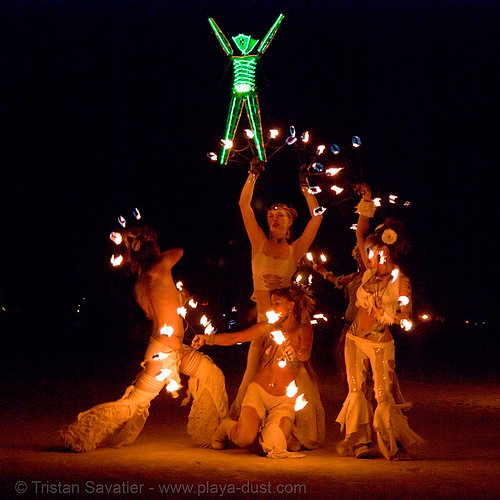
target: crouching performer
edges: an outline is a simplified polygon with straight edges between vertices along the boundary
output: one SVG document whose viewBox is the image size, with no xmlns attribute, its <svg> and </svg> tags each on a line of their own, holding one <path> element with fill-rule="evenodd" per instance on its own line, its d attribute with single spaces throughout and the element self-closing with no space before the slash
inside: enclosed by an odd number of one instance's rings
<svg viewBox="0 0 500 500">
<path fill-rule="evenodd" d="M 214 335 L 197 335 L 192 342 L 192 347 L 199 348 L 204 345 L 216 345 L 227 346 L 258 339 L 262 339 L 262 343 L 257 371 L 245 394 L 238 421 L 227 418 L 223 420 L 218 428 L 212 436 L 211 444 L 214 449 L 223 449 L 228 439 L 238 447 L 248 447 L 259 437 L 260 445 L 269 458 L 303 457 L 296 436 L 294 440 L 294 425 L 300 412 L 299 408 L 305 401 L 304 396 L 297 388 L 297 381 L 310 357 L 313 340 L 313 333 L 309 320 L 304 322 L 313 303 L 308 291 L 297 285 L 287 288 L 271 291 L 271 303 L 273 311 L 268 314 L 280 319 L 273 323 L 273 317 L 267 322 L 260 322 L 243 331 L 232 333 L 222 333 Z M 319 401 L 319 392 L 315 396 Z"/>
<path fill-rule="evenodd" d="M 121 233 L 112 233 L 115 243 L 122 245 L 124 252 L 124 262 L 129 264 L 132 272 L 138 276 L 134 289 L 135 299 L 152 323 L 152 334 L 145 355 L 142 371 L 119 400 L 98 405 L 78 415 L 77 420 L 60 432 L 66 446 L 77 452 L 84 452 L 107 446 L 116 447 L 132 443 L 140 433 L 148 417 L 150 403 L 164 387 L 175 397 L 180 386 L 180 373 L 189 376 L 189 392 L 193 399 L 187 429 L 196 446 L 210 446 L 210 437 L 222 419 L 227 416 L 228 406 L 223 373 L 208 357 L 182 343 L 184 332 L 183 319 L 178 312 L 183 304 L 183 298 L 174 283 L 171 270 L 183 255 L 182 249 L 171 249 L 163 253 L 160 252 L 156 233 L 147 227 L 129 229 Z"/>
</svg>

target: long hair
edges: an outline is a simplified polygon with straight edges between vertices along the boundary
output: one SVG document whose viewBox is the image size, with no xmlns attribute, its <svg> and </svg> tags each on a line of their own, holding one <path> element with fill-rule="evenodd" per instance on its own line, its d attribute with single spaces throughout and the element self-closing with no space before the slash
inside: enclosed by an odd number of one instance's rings
<svg viewBox="0 0 500 500">
<path fill-rule="evenodd" d="M 155 231 L 146 226 L 128 229 L 122 233 L 122 242 L 124 249 L 124 261 L 129 264 L 131 272 L 138 275 L 152 267 L 158 260 L 160 256 L 160 250 L 158 242 L 158 237 Z"/>
<path fill-rule="evenodd" d="M 295 303 L 293 313 L 296 320 L 300 323 L 305 323 L 309 321 L 309 317 L 313 310 L 315 305 L 315 301 L 310 290 L 306 287 L 295 282 L 291 287 L 276 289 L 271 292 L 271 296 L 275 295 L 276 296 L 285 298 Z"/>
</svg>

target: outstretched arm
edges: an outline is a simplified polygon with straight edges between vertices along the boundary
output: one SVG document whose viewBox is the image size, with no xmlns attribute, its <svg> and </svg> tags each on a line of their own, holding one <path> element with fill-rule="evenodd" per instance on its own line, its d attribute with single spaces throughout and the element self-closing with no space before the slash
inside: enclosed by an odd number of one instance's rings
<svg viewBox="0 0 500 500">
<path fill-rule="evenodd" d="M 233 50 L 229 42 L 214 20 L 213 18 L 209 18 L 209 22 L 223 49 L 225 53 L 229 56 L 233 55 Z"/>
<path fill-rule="evenodd" d="M 371 188 L 366 184 L 361 184 L 358 188 L 362 198 L 356 208 L 359 215 L 356 231 L 356 236 L 358 249 L 366 269 L 369 269 L 369 261 L 365 241 L 369 231 L 369 219 L 374 216 L 375 206 L 371 198 Z"/>
<path fill-rule="evenodd" d="M 233 333 L 223 333 L 207 335 L 196 335 L 191 344 L 193 348 L 198 349 L 204 345 L 211 345 L 230 346 L 236 344 L 236 343 L 247 342 L 257 339 L 265 333 L 268 327 L 268 323 L 264 322 L 260 322 L 248 328 L 248 329 Z"/>
<path fill-rule="evenodd" d="M 322 215 L 314 215 L 314 209 L 318 207 L 318 203 L 316 197 L 309 191 L 309 187 L 306 185 L 302 185 L 301 190 L 306 200 L 311 217 L 302 234 L 292 245 L 294 248 L 296 259 L 299 260 L 306 254 L 315 238 L 321 224 L 323 217 Z"/>
<path fill-rule="evenodd" d="M 264 38 L 259 46 L 256 53 L 260 54 L 264 53 L 270 44 L 280 25 L 284 17 L 284 14 L 280 14 L 277 19 Z"/>
<path fill-rule="evenodd" d="M 242 189 L 239 201 L 239 205 L 246 231 L 252 246 L 252 253 L 258 248 L 266 236 L 257 222 L 255 215 L 251 206 L 255 183 L 259 174 L 263 169 L 263 165 L 258 158 L 254 158 L 251 163 L 249 175 Z"/>
</svg>

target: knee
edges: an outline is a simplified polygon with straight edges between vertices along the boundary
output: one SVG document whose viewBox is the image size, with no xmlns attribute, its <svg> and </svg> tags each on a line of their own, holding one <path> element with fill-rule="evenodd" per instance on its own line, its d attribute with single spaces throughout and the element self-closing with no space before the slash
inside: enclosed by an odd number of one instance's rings
<svg viewBox="0 0 500 500">
<path fill-rule="evenodd" d="M 258 434 L 258 430 L 256 430 L 245 428 L 242 429 L 238 424 L 233 430 L 231 434 L 231 441 L 237 446 L 243 448 L 247 447 L 253 444 Z"/>
</svg>

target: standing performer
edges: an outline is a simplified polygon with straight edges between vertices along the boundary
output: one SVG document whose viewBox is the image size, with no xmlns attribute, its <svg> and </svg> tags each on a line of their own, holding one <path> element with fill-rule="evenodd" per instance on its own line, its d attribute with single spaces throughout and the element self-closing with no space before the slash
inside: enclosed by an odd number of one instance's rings
<svg viewBox="0 0 500 500">
<path fill-rule="evenodd" d="M 261 446 L 269 458 L 304 457 L 299 453 L 286 450 L 292 448 L 292 428 L 295 418 L 295 394 L 287 396 L 287 387 L 294 382 L 310 356 L 313 342 L 313 334 L 309 319 L 309 313 L 313 305 L 313 301 L 307 290 L 298 285 L 271 291 L 272 310 L 282 319 L 275 323 L 260 322 L 241 332 L 210 335 L 196 335 L 192 344 L 196 349 L 206 344 L 227 346 L 262 338 L 263 348 L 256 373 L 246 392 L 238 421 L 227 418 L 222 421 L 219 427 L 212 437 L 212 448 L 221 450 L 228 439 L 240 447 L 248 447 L 253 443 L 258 435 Z M 284 335 L 279 343 L 272 338 L 273 332 Z"/>
<path fill-rule="evenodd" d="M 269 46 L 284 17 L 281 13 L 260 44 L 257 46 L 258 41 L 247 35 L 242 34 L 232 37 L 235 44 L 241 55 L 235 55 L 230 43 L 213 19 L 209 17 L 209 22 L 224 51 L 230 58 L 233 65 L 233 81 L 232 96 L 228 115 L 224 140 L 224 148 L 220 156 L 220 164 L 227 164 L 231 145 L 235 135 L 237 126 L 245 103 L 246 105 L 248 119 L 253 133 L 258 156 L 262 161 L 266 160 L 257 91 L 255 80 L 255 73 L 258 60 Z M 251 53 L 257 45 L 255 53 Z"/>
<path fill-rule="evenodd" d="M 227 417 L 227 397 L 223 373 L 208 357 L 182 343 L 184 332 L 183 320 L 177 311 L 183 304 L 182 298 L 174 283 L 171 270 L 183 255 L 182 249 L 172 249 L 160 254 L 157 236 L 151 229 L 144 227 L 127 230 L 117 234 L 125 249 L 124 262 L 129 264 L 132 272 L 138 275 L 134 290 L 136 300 L 152 323 L 152 334 L 145 355 L 142 371 L 120 400 L 99 405 L 79 414 L 76 421 L 60 432 L 66 445 L 74 451 L 83 452 L 106 446 L 116 447 L 132 443 L 141 431 L 149 414 L 150 401 L 156 397 L 166 384 L 166 390 L 175 394 L 180 385 L 179 372 L 190 377 L 188 390 L 194 398 L 188 421 L 188 432 L 196 445 L 209 446 L 210 437 L 222 418 Z"/>
<path fill-rule="evenodd" d="M 290 287 L 300 259 L 306 254 L 318 231 L 322 220 L 322 215 L 314 216 L 314 210 L 318 205 L 315 196 L 309 192 L 307 182 L 302 179 L 301 188 L 311 214 L 311 218 L 301 236 L 290 244 L 291 230 L 292 225 L 297 216 L 297 212 L 284 204 L 275 204 L 267 212 L 269 235 L 268 237 L 258 224 L 251 205 L 255 183 L 259 174 L 264 170 L 264 164 L 255 157 L 251 163 L 250 171 L 240 196 L 239 204 L 245 228 L 251 244 L 254 292 L 251 299 L 257 303 L 257 318 L 259 322 L 266 321 L 265 313 L 271 309 L 271 290 Z M 297 417 L 296 422 L 300 444 L 308 448 L 314 448 L 324 441 L 324 410 L 320 400 L 315 376 L 311 366 L 307 363 L 307 370 L 302 370 L 297 379 L 299 389 L 310 403 Z M 230 418 L 238 419 L 243 399 L 250 383 L 254 380 L 262 349 L 261 338 L 251 342 L 248 353 L 246 371 L 236 397 L 230 409 Z"/>
<path fill-rule="evenodd" d="M 408 406 L 397 404 L 393 395 L 394 385 L 398 383 L 395 374 L 395 345 L 388 325 L 396 323 L 410 326 L 411 302 L 411 282 L 397 267 L 398 259 L 406 245 L 401 225 L 395 221 L 388 220 L 367 237 L 370 217 L 374 215 L 375 207 L 369 186 L 363 185 L 359 188 L 363 198 L 357 206 L 359 216 L 356 233 L 358 248 L 366 269 L 357 292 L 358 312 L 346 335 L 345 348 L 345 360 L 349 393 L 336 420 L 345 432 L 345 440 L 339 443 L 338 450 L 342 455 L 354 451 L 356 458 L 365 458 L 373 456 L 371 448 L 371 425 L 376 433 L 379 450 L 387 460 L 409 459 L 406 448 L 423 442 L 422 438 L 412 431 L 401 409 Z M 365 395 L 368 366 L 372 369 L 377 407 L 374 412 Z"/>
</svg>

